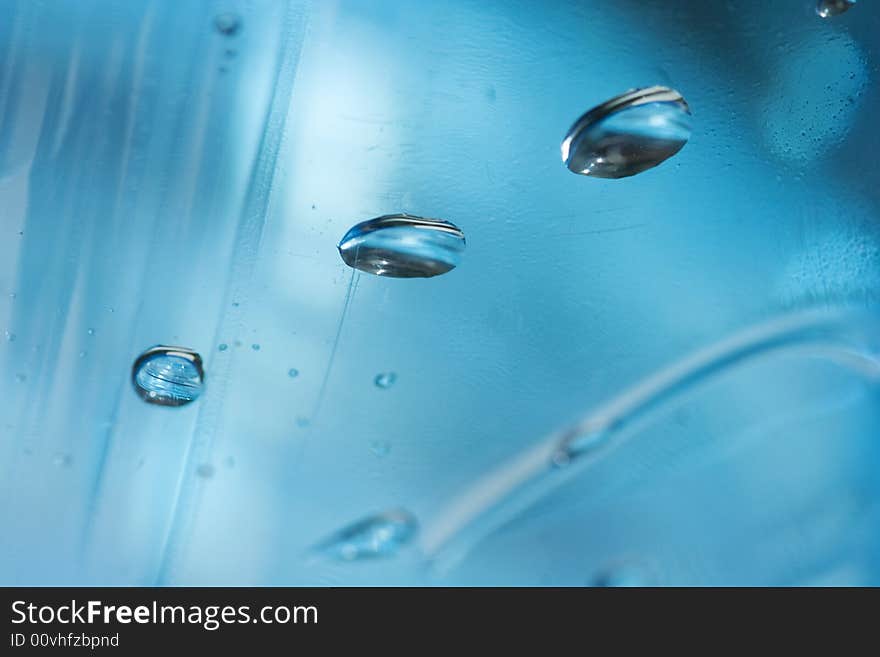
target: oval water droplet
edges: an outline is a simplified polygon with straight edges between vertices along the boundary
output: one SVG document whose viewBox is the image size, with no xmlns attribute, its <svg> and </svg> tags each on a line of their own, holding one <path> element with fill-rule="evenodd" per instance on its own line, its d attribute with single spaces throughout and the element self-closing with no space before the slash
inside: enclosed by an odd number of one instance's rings
<svg viewBox="0 0 880 657">
<path fill-rule="evenodd" d="M 447 221 L 418 217 L 405 214 L 395 214 L 378 217 L 355 225 L 343 237 L 338 246 L 341 257 L 348 266 L 374 275 L 400 278 L 431 277 L 449 272 L 459 264 L 466 245 L 464 234 L 458 227 Z"/>
<path fill-rule="evenodd" d="M 213 465 L 208 463 L 204 463 L 199 465 L 196 469 L 196 473 L 199 477 L 207 479 L 212 478 L 215 472 L 215 469 Z"/>
<path fill-rule="evenodd" d="M 224 12 L 216 16 L 214 20 L 214 25 L 218 32 L 226 36 L 233 36 L 241 30 L 242 22 L 240 16 L 232 12 Z"/>
<path fill-rule="evenodd" d="M 53 464 L 58 467 L 69 467 L 73 462 L 73 458 L 70 454 L 64 453 L 56 453 L 53 458 Z"/>
<path fill-rule="evenodd" d="M 262 348 L 261 347 L 259 344 L 255 343 L 251 345 L 252 350 L 257 351 L 258 351 Z"/>
<path fill-rule="evenodd" d="M 164 346 L 156 346 L 142 353 L 136 360 L 132 369 L 132 381 L 137 392 L 145 401 L 156 404 L 170 406 L 180 406 L 192 402 L 200 396 L 204 383 L 204 372 L 200 355 L 194 351 L 185 348 Z"/>
<path fill-rule="evenodd" d="M 226 343 L 222 343 L 218 346 L 218 350 L 222 352 L 227 350 L 228 349 L 228 345 Z"/>
<path fill-rule="evenodd" d="M 819 0 L 817 4 L 816 11 L 819 16 L 823 18 L 827 18 L 839 15 L 847 11 L 856 4 L 856 0 Z"/>
<path fill-rule="evenodd" d="M 414 516 L 405 510 L 397 509 L 374 515 L 343 528 L 314 547 L 315 551 L 333 559 L 348 561 L 370 558 L 393 556 L 416 535 L 418 524 Z"/>
<path fill-rule="evenodd" d="M 378 373 L 374 379 L 375 386 L 383 389 L 387 389 L 394 385 L 397 379 L 396 373 L 392 372 Z"/>
<path fill-rule="evenodd" d="M 290 368 L 288 371 L 288 376 L 291 378 L 295 378 L 299 375 L 299 371 L 298 370 L 294 368 Z"/>
<path fill-rule="evenodd" d="M 561 149 L 563 162 L 574 173 L 595 177 L 616 179 L 635 175 L 658 165 L 681 150 L 691 136 L 691 114 L 687 103 L 677 91 L 660 85 L 630 91 L 611 99 L 587 112 L 574 123 L 562 143 Z"/>
</svg>

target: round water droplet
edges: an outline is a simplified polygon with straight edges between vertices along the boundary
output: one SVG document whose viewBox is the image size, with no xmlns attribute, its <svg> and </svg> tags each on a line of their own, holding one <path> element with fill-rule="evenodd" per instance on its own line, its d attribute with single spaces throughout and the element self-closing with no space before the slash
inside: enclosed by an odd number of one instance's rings
<svg viewBox="0 0 880 657">
<path fill-rule="evenodd" d="M 288 376 L 291 378 L 295 378 L 299 375 L 299 371 L 294 368 L 292 368 L 288 370 Z"/>
<path fill-rule="evenodd" d="M 817 4 L 816 11 L 819 16 L 823 18 L 827 18 L 839 15 L 847 11 L 856 4 L 856 0 L 819 0 Z"/>
<path fill-rule="evenodd" d="M 251 345 L 252 350 L 257 351 L 259 351 L 261 348 L 259 344 L 254 343 L 254 344 Z"/>
<path fill-rule="evenodd" d="M 70 454 L 62 453 L 57 453 L 53 458 L 53 464 L 58 467 L 68 467 L 72 464 L 73 460 L 72 456 Z"/>
<path fill-rule="evenodd" d="M 132 369 L 132 378 L 135 389 L 144 400 L 156 404 L 170 406 L 180 406 L 192 402 L 200 396 L 204 383 L 204 372 L 200 355 L 192 350 L 178 347 L 156 346 L 146 351 L 137 358 Z"/>
<path fill-rule="evenodd" d="M 242 22 L 240 16 L 232 12 L 224 12 L 216 16 L 214 20 L 214 24 L 217 31 L 226 36 L 233 36 L 241 30 Z"/>
<path fill-rule="evenodd" d="M 562 143 L 561 149 L 563 162 L 574 173 L 595 177 L 616 179 L 635 175 L 658 165 L 681 150 L 691 136 L 691 114 L 687 103 L 678 92 L 664 86 L 655 86 L 631 91 L 611 99 L 587 112 L 574 123 Z"/>
<path fill-rule="evenodd" d="M 334 559 L 348 561 L 370 558 L 393 556 L 417 534 L 418 524 L 414 516 L 405 510 L 393 510 L 363 519 L 340 530 L 317 545 L 314 549 L 321 554 Z"/>
<path fill-rule="evenodd" d="M 215 472 L 214 466 L 208 463 L 204 463 L 199 465 L 196 469 L 196 473 L 199 477 L 207 479 L 212 478 Z"/>
<path fill-rule="evenodd" d="M 6 339 L 9 342 L 14 342 L 16 339 L 16 334 L 11 332 L 7 330 L 5 333 Z"/>
<path fill-rule="evenodd" d="M 382 216 L 357 224 L 344 235 L 338 246 L 341 257 L 348 266 L 374 275 L 400 278 L 431 277 L 449 272 L 459 264 L 466 245 L 464 234 L 458 227 L 447 221 L 423 218 L 404 214 Z"/>
<path fill-rule="evenodd" d="M 370 450 L 375 456 L 379 458 L 383 458 L 389 454 L 391 450 L 391 446 L 390 442 L 382 440 L 378 440 L 370 443 Z"/>
<path fill-rule="evenodd" d="M 15 376 L 15 380 L 20 383 L 22 383 L 26 381 L 26 375 L 22 373 L 17 373 Z"/>
<path fill-rule="evenodd" d="M 87 330 L 87 334 L 90 336 L 96 335 L 95 334 L 95 330 L 94 328 L 90 328 Z"/>
<path fill-rule="evenodd" d="M 379 373 L 374 379 L 374 385 L 382 389 L 387 389 L 391 387 L 396 382 L 397 378 L 397 374 L 393 372 Z"/>
<path fill-rule="evenodd" d="M 228 349 L 228 345 L 226 343 L 222 343 L 218 346 L 218 350 L 222 352 L 227 350 Z"/>
</svg>

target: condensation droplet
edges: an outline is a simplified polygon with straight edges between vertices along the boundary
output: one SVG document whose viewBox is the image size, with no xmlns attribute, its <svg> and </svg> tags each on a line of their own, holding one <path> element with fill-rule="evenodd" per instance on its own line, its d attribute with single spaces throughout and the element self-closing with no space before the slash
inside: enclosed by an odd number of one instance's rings
<svg viewBox="0 0 880 657">
<path fill-rule="evenodd" d="M 214 466 L 208 463 L 204 463 L 199 465 L 196 469 L 196 473 L 199 477 L 207 479 L 212 478 L 215 472 Z"/>
<path fill-rule="evenodd" d="M 375 386 L 381 389 L 387 389 L 393 386 L 397 379 L 397 374 L 393 372 L 379 373 L 375 376 L 374 381 Z"/>
<path fill-rule="evenodd" d="M 242 24 L 241 16 L 233 12 L 225 12 L 215 16 L 214 23 L 216 30 L 225 36 L 234 36 L 241 30 Z"/>
<path fill-rule="evenodd" d="M 294 368 L 292 368 L 288 370 L 288 376 L 291 378 L 295 378 L 299 375 L 299 371 Z"/>
<path fill-rule="evenodd" d="M 53 458 L 53 464 L 58 467 L 68 467 L 72 464 L 73 460 L 72 455 L 65 453 L 57 453 Z"/>
<path fill-rule="evenodd" d="M 201 356 L 188 348 L 161 346 L 156 346 L 142 353 L 136 360 L 132 369 L 132 381 L 137 392 L 146 401 L 156 404 L 170 406 L 180 406 L 192 402 L 201 395 L 204 384 L 204 374 Z"/>
<path fill-rule="evenodd" d="M 5 333 L 6 340 L 9 342 L 14 342 L 16 339 L 16 334 L 11 332 L 7 330 Z"/>
<path fill-rule="evenodd" d="M 15 380 L 20 383 L 21 383 L 25 382 L 27 378 L 25 374 L 21 373 L 17 373 L 15 376 Z"/>
<path fill-rule="evenodd" d="M 816 11 L 819 16 L 823 18 L 827 18 L 839 15 L 847 11 L 856 4 L 856 0 L 819 0 L 817 4 Z"/>
<path fill-rule="evenodd" d="M 611 99 L 587 112 L 574 123 L 562 143 L 561 150 L 563 162 L 574 173 L 595 177 L 616 179 L 635 175 L 658 165 L 675 154 L 684 147 L 691 135 L 691 114 L 688 104 L 677 91 L 660 85 L 631 91 Z"/>
<path fill-rule="evenodd" d="M 383 440 L 378 440 L 370 442 L 370 450 L 376 457 L 381 458 L 385 457 L 389 454 L 391 450 L 391 446 L 390 442 Z"/>
<path fill-rule="evenodd" d="M 90 336 L 96 335 L 95 334 L 95 330 L 94 328 L 90 328 L 87 330 L 87 334 Z"/>
<path fill-rule="evenodd" d="M 447 221 L 418 217 L 405 214 L 395 214 L 378 217 L 355 225 L 343 237 L 338 246 L 341 257 L 348 266 L 374 275 L 401 278 L 431 277 L 449 272 L 459 265 L 466 245 L 464 234 L 458 227 Z"/>
<path fill-rule="evenodd" d="M 254 343 L 254 344 L 251 345 L 252 350 L 257 351 L 259 351 L 261 348 L 259 344 Z"/>
<path fill-rule="evenodd" d="M 222 352 L 227 350 L 228 349 L 228 345 L 226 343 L 222 343 L 218 346 L 218 350 Z"/>
<path fill-rule="evenodd" d="M 418 524 L 414 516 L 405 510 L 397 509 L 374 515 L 343 528 L 320 543 L 314 548 L 318 553 L 331 558 L 344 561 L 393 556 L 417 534 Z"/>
</svg>

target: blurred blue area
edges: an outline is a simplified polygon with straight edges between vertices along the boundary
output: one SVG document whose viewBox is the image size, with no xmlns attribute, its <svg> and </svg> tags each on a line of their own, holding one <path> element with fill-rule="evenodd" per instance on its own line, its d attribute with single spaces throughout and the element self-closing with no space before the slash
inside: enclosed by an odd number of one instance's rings
<svg viewBox="0 0 880 657">
<path fill-rule="evenodd" d="M 514 2 L 298 1 L 0 0 L 0 504 L 0 584 L 880 584 L 880 451 L 877 383 L 818 359 L 793 357 L 757 362 L 700 388 L 616 450 L 488 534 L 453 569 L 436 570 L 421 542 L 448 507 L 494 469 L 667 364 L 755 323 L 806 307 L 880 305 L 880 136 L 874 114 L 880 58 L 880 7 L 867 1 L 832 19 L 820 19 L 811 0 L 727 1 Z M 693 136 L 681 152 L 657 168 L 620 181 L 573 176 L 560 161 L 559 144 L 577 116 L 625 90 L 657 83 L 679 90 L 693 111 Z M 468 245 L 458 268 L 434 279 L 396 280 L 355 273 L 341 261 L 335 244 L 358 221 L 397 211 L 449 220 L 464 230 Z M 130 386 L 132 361 L 156 343 L 189 347 L 204 357 L 205 393 L 188 406 L 170 409 L 144 403 Z M 315 558 L 310 548 L 349 525 L 392 509 L 407 509 L 422 531 L 394 557 L 347 562 Z M 218 31 L 214 17 L 231 12 L 241 18 L 238 31 Z M 397 375 L 387 390 L 373 384 L 377 373 Z"/>
</svg>

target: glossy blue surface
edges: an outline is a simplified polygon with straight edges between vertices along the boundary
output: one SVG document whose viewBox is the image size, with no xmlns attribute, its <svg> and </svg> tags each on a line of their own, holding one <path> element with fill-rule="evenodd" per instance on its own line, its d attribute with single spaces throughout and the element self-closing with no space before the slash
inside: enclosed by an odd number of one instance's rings
<svg viewBox="0 0 880 657">
<path fill-rule="evenodd" d="M 0 584 L 32 584 L 880 584 L 880 399 L 875 366 L 880 302 L 880 133 L 877 127 L 880 15 L 877 3 L 860 2 L 841 15 L 820 19 L 813 1 L 478 2 L 158 0 L 0 1 L 0 331 L 0 412 Z M 681 91 L 694 114 L 688 145 L 659 167 L 616 181 L 573 175 L 560 160 L 560 142 L 579 115 L 625 90 L 659 84 Z M 396 279 L 353 271 L 338 257 L 338 239 L 363 218 L 400 213 L 453 220 L 467 235 L 467 252 L 453 272 L 432 278 Z M 146 345 L 182 344 L 203 355 L 206 386 L 198 400 L 176 409 L 145 403 L 131 387 L 131 366 Z M 314 546 L 390 509 L 407 509 L 419 529 L 384 559 L 315 559 Z M 391 373 L 393 386 L 376 385 L 377 376 Z"/>
</svg>

